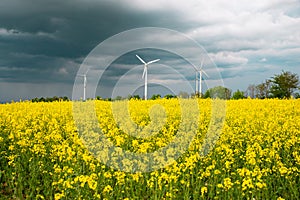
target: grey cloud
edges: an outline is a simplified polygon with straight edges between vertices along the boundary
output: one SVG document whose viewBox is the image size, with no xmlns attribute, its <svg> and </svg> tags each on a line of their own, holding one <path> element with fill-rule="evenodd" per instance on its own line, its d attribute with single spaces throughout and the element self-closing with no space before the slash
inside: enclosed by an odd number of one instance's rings
<svg viewBox="0 0 300 200">
<path fill-rule="evenodd" d="M 64 1 L 54 0 L 29 0 L 25 1 L 17 0 L 1 0 L 0 5 L 0 84 L 5 81 L 6 91 L 11 90 L 15 83 L 44 84 L 60 83 L 72 86 L 76 72 L 85 57 L 99 43 L 113 35 L 129 29 L 148 26 L 155 26 L 173 29 L 183 32 L 201 44 L 210 53 L 211 57 L 219 67 L 225 81 L 230 79 L 232 85 L 234 76 L 243 76 L 249 80 L 251 76 L 255 76 L 255 71 L 260 74 L 263 69 L 270 74 L 284 65 L 299 73 L 299 66 L 300 25 L 299 10 L 300 6 L 298 0 L 270 0 L 262 1 L 258 0 L 241 2 L 237 1 L 212 1 L 192 0 L 187 2 L 168 0 L 163 1 L 157 0 L 146 1 L 132 0 L 115 1 L 103 0 L 68 0 Z M 140 64 L 136 60 L 123 57 L 107 73 L 107 86 L 127 70 L 126 66 L 135 66 Z M 177 66 L 184 72 L 184 63 L 171 63 L 171 56 L 157 51 L 153 51 L 147 55 L 150 59 L 159 57 L 169 61 L 161 64 Z M 156 37 L 158 42 L 170 44 L 170 40 L 174 40 L 174 45 L 179 45 L 178 41 L 170 36 Z M 181 43 L 180 48 L 190 51 L 193 51 Z M 245 87 L 249 83 L 244 82 L 238 86 Z M 242 73 L 241 69 L 251 71 L 251 73 Z M 193 75 L 187 75 L 189 79 L 193 82 Z M 126 40 L 121 43 L 126 45 Z M 265 57 L 265 62 L 260 61 Z M 119 44 L 115 44 L 117 49 Z M 110 52 L 105 56 L 110 56 Z M 120 69 L 120 65 L 125 67 Z"/>
</svg>

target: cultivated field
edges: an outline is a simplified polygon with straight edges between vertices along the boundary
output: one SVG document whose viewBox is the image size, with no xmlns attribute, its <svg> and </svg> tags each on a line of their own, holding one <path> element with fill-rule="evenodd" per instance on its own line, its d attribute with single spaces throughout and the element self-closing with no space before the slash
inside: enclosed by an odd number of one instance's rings
<svg viewBox="0 0 300 200">
<path fill-rule="evenodd" d="M 130 100 L 128 104 L 129 114 L 120 110 L 125 105 L 123 101 L 118 102 L 98 101 L 78 102 L 79 107 L 72 107 L 72 102 L 34 103 L 24 102 L 0 105 L 0 199 L 6 199 L 255 199 L 298 199 L 300 195 L 300 100 L 254 100 L 248 99 L 223 101 L 223 105 L 211 106 L 215 103 L 209 99 L 197 101 L 199 110 L 193 108 L 195 100 L 185 100 L 181 102 L 177 99 L 144 101 Z M 186 141 L 192 139 L 191 143 L 182 143 L 184 145 L 189 144 L 187 150 L 183 151 L 181 146 L 173 145 L 174 151 L 170 149 L 163 151 L 166 155 L 158 154 L 152 161 L 153 172 L 148 160 L 140 160 L 122 159 L 120 151 L 131 152 L 137 155 L 152 154 L 167 146 L 177 137 L 184 139 L 184 130 L 186 130 Z M 105 144 L 96 138 L 98 133 L 90 130 L 94 122 L 89 120 L 91 115 L 85 105 L 95 106 L 95 111 L 102 133 L 109 140 Z M 111 148 L 110 143 L 117 147 L 119 154 L 114 150 L 108 150 L 103 153 L 102 149 Z M 221 120 L 218 126 L 210 119 Z M 226 118 L 223 110 L 226 103 Z M 182 113 L 182 106 L 188 109 Z M 99 157 L 98 161 L 90 152 Z M 209 137 L 205 134 L 211 129 Z M 197 125 L 192 124 L 196 118 Z M 180 149 L 176 155 L 176 148 Z M 151 127 L 149 130 L 142 127 Z"/>
</svg>

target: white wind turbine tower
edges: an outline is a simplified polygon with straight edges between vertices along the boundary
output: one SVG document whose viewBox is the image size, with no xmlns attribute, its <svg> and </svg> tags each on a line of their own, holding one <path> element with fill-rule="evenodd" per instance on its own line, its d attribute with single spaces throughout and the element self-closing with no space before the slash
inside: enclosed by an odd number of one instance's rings
<svg viewBox="0 0 300 200">
<path fill-rule="evenodd" d="M 144 60 L 137 55 L 136 56 L 144 65 L 144 69 L 142 77 L 143 78 L 145 79 L 145 87 L 144 92 L 145 100 L 147 100 L 147 73 L 148 65 L 152 63 L 158 62 L 160 59 L 153 60 L 146 63 Z"/>
<path fill-rule="evenodd" d="M 195 95 L 199 94 L 201 98 L 202 92 L 202 78 L 203 74 L 201 73 L 203 73 L 208 77 L 209 77 L 205 71 L 203 69 L 203 58 L 201 64 L 200 68 L 197 68 L 197 67 L 193 65 L 193 66 L 195 70 L 196 78 L 195 83 L 196 81 L 195 90 Z M 199 77 L 198 79 L 198 75 L 199 73 Z M 199 86 L 199 90 L 198 92 L 198 88 Z"/>
<path fill-rule="evenodd" d="M 86 98 L 86 94 L 87 80 L 87 74 L 89 70 L 89 69 L 83 74 L 78 74 L 78 76 L 83 77 L 83 99 L 85 102 Z"/>
</svg>

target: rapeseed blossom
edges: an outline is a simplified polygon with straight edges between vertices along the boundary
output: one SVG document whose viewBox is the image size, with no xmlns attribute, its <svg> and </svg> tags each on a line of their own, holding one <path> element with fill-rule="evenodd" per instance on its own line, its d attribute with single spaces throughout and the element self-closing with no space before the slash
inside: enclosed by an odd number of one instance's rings
<svg viewBox="0 0 300 200">
<path fill-rule="evenodd" d="M 213 99 L 198 99 L 199 116 L 195 134 L 187 149 L 176 159 L 171 160 L 176 154 L 176 147 L 167 149 L 164 154 L 154 153 L 171 143 L 181 130 L 189 130 L 190 123 L 184 120 L 178 99 L 162 99 L 152 101 L 131 100 L 126 102 L 89 101 L 80 103 L 91 106 L 96 113 L 85 110 L 79 113 L 79 118 L 74 117 L 72 102 L 33 103 L 29 102 L 22 102 L 0 105 L 0 198 L 41 199 L 177 199 L 234 199 L 238 198 L 253 199 L 297 199 L 300 195 L 299 189 L 300 159 L 300 100 L 283 100 L 271 99 L 261 100 L 251 99 L 226 101 L 226 113 L 224 126 L 218 126 L 211 118 L 213 114 L 219 115 L 218 109 L 212 107 Z M 153 163 L 167 163 L 164 167 L 151 171 L 139 172 L 117 171 L 115 166 L 133 168 L 137 166 L 147 169 L 147 160 L 139 161 L 120 157 L 124 151 L 141 155 L 154 152 Z M 76 125 L 78 119 L 89 130 L 97 126 L 108 142 L 104 144 L 96 141 L 99 136 L 97 131 L 82 133 L 85 129 Z M 215 141 L 212 135 L 206 135 L 209 129 L 214 130 L 221 129 L 221 133 Z M 91 121 L 87 116 L 96 114 L 97 121 Z M 119 149 L 112 151 L 108 148 L 111 143 Z M 121 109 L 125 104 L 129 106 L 126 113 Z M 202 150 L 210 150 L 206 156 Z M 206 138 L 205 144 L 210 148 L 202 148 Z M 191 100 L 187 100 L 183 103 L 188 105 Z M 107 149 L 101 152 L 96 150 Z"/>
</svg>

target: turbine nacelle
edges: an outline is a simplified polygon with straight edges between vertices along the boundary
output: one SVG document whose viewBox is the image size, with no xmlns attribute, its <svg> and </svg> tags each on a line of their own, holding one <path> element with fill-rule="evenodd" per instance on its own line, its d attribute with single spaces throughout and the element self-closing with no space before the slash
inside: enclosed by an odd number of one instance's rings
<svg viewBox="0 0 300 200">
<path fill-rule="evenodd" d="M 195 69 L 196 73 L 201 73 L 199 72 L 204 73 L 209 79 L 209 75 L 203 70 L 203 61 L 202 59 L 200 68 L 197 68 L 196 66 L 192 64 L 193 68 Z"/>
</svg>

